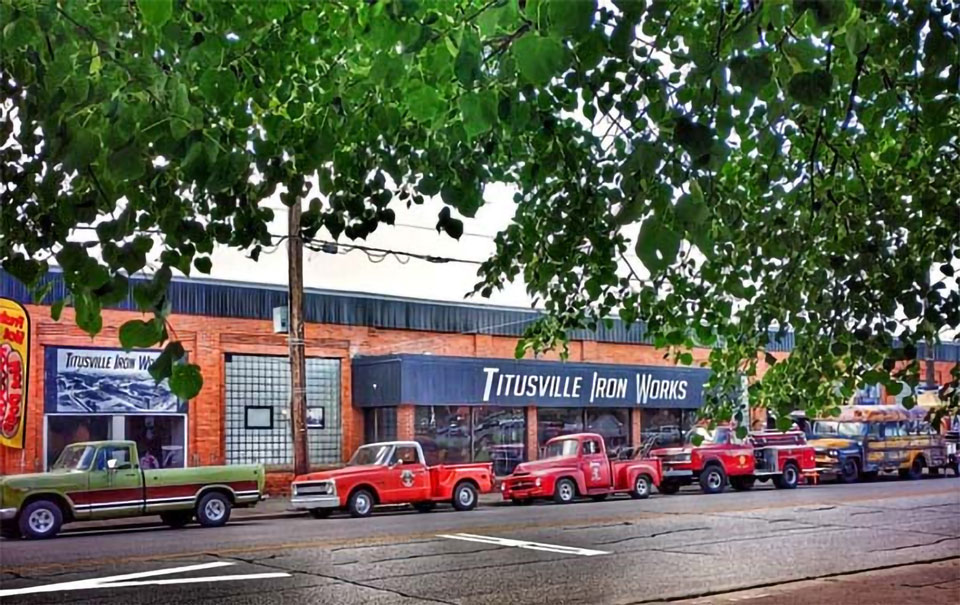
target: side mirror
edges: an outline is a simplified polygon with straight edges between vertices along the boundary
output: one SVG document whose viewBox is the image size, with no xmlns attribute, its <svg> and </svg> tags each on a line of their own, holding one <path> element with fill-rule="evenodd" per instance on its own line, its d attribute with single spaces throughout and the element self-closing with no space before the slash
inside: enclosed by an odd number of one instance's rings
<svg viewBox="0 0 960 605">
<path fill-rule="evenodd" d="M 115 471 L 117 469 L 118 463 L 116 459 L 109 459 L 107 462 L 107 469 L 111 471 Z"/>
</svg>

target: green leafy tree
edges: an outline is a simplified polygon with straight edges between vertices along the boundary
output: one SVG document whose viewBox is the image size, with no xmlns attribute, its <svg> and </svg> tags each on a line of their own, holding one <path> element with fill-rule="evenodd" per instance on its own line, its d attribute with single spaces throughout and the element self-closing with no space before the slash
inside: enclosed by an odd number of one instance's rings
<svg viewBox="0 0 960 605">
<path fill-rule="evenodd" d="M 173 273 L 208 272 L 215 245 L 247 249 L 253 258 L 274 242 L 266 227 L 273 215 L 261 202 L 278 191 L 287 205 L 310 199 L 301 225 L 305 237 L 364 238 L 384 223 L 393 224 L 396 208 L 439 195 L 445 204 L 436 227 L 456 239 L 483 202 L 483 186 L 496 181 L 516 187 L 517 217 L 497 238 L 497 253 L 481 269 L 477 292 L 484 295 L 518 278 L 549 312 L 522 339 L 517 352 L 561 346 L 569 329 L 594 326 L 612 316 L 645 323 L 647 332 L 682 363 L 692 363 L 691 346 L 709 346 L 716 392 L 730 393 L 763 362 L 773 367 L 750 386 L 751 402 L 778 410 L 827 411 L 863 384 L 917 382 L 916 346 L 960 325 L 960 293 L 947 287 L 960 259 L 960 143 L 960 8 L 956 3 L 831 0 L 662 2 L 574 0 L 338 0 L 329 2 L 162 0 L 65 2 L 6 0 L 0 1 L 3 147 L 0 256 L 5 270 L 35 285 L 54 254 L 71 294 L 53 307 L 75 306 L 78 326 L 93 334 L 100 330 L 100 309 L 128 293 L 129 282 L 159 245 L 161 267 L 133 294 L 152 319 L 123 325 L 124 346 L 153 346 L 167 341 L 165 290 Z M 155 370 L 186 397 L 199 388 L 197 372 L 174 364 L 183 348 L 169 341 Z M 767 349 L 789 330 L 796 340 L 791 357 L 778 362 Z M 720 420 L 733 414 L 732 403 L 718 396 L 707 411 Z M 98 240 L 79 244 L 71 233 L 93 224 Z"/>
</svg>

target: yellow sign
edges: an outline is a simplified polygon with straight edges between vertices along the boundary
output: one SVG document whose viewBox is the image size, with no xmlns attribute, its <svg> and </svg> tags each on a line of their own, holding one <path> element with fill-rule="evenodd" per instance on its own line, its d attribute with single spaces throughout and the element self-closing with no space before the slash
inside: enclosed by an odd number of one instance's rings
<svg viewBox="0 0 960 605">
<path fill-rule="evenodd" d="M 23 306 L 10 299 L 0 298 L 0 445 L 20 449 L 24 447 L 29 370 L 30 326 L 29 314 Z"/>
</svg>

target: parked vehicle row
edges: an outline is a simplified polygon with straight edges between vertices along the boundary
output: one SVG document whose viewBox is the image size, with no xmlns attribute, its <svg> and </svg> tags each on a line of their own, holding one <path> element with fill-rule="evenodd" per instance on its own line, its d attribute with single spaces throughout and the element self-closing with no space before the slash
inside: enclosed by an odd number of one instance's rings
<svg viewBox="0 0 960 605">
<path fill-rule="evenodd" d="M 758 482 L 772 481 L 778 489 L 793 489 L 806 479 L 835 476 L 846 482 L 870 478 L 881 472 L 898 472 L 902 478 L 917 479 L 925 472 L 940 477 L 949 469 L 958 474 L 956 431 L 941 437 L 919 416 L 897 406 L 848 406 L 835 418 L 810 421 L 797 414 L 798 430 L 753 432 L 741 440 L 731 426 L 698 427 L 688 434 L 683 446 L 654 449 L 656 439 L 647 441 L 643 447 L 608 450 L 601 435 L 593 433 L 566 434 L 547 441 L 540 460 L 520 463 L 510 475 L 496 482 L 492 463 L 428 465 L 421 445 L 414 441 L 394 441 L 361 445 L 345 467 L 295 477 L 291 487 L 291 505 L 320 519 L 340 510 L 354 517 L 367 517 L 380 505 L 409 504 L 423 513 L 447 502 L 460 512 L 477 507 L 480 495 L 498 488 L 504 500 L 520 505 L 547 498 L 563 505 L 581 497 L 600 501 L 615 493 L 638 499 L 648 498 L 654 490 L 669 496 L 685 485 L 697 484 L 704 493 L 719 493 L 729 486 L 738 491 L 749 490 Z M 66 447 L 49 472 L 0 477 L 0 532 L 4 537 L 49 538 L 57 535 L 64 523 L 158 514 L 165 524 L 179 528 L 195 520 L 203 527 L 218 527 L 228 522 L 233 508 L 254 506 L 264 496 L 265 476 L 262 464 L 174 469 L 141 469 L 136 444 L 130 441 L 81 442 Z"/>
</svg>

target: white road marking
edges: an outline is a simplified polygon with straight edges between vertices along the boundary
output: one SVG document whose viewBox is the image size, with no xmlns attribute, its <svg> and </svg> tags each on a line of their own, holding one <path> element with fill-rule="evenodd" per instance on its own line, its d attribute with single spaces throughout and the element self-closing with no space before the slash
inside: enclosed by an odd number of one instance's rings
<svg viewBox="0 0 960 605">
<path fill-rule="evenodd" d="M 240 575 L 214 576 L 190 578 L 145 580 L 139 579 L 209 569 L 218 568 L 235 565 L 231 562 L 214 562 L 161 570 L 142 572 L 53 584 L 13 589 L 0 590 L 0 597 L 39 593 L 78 590 L 102 589 L 154 585 L 165 585 L 195 583 L 249 580 L 286 577 L 290 577 L 290 573 L 280 572 Z"/>
<path fill-rule="evenodd" d="M 450 539 L 483 543 L 488 544 L 564 554 L 587 556 L 596 556 L 600 555 L 611 554 L 610 552 L 558 545 L 548 544 L 471 534 L 461 533 L 456 534 L 439 534 L 438 537 Z"/>
</svg>

